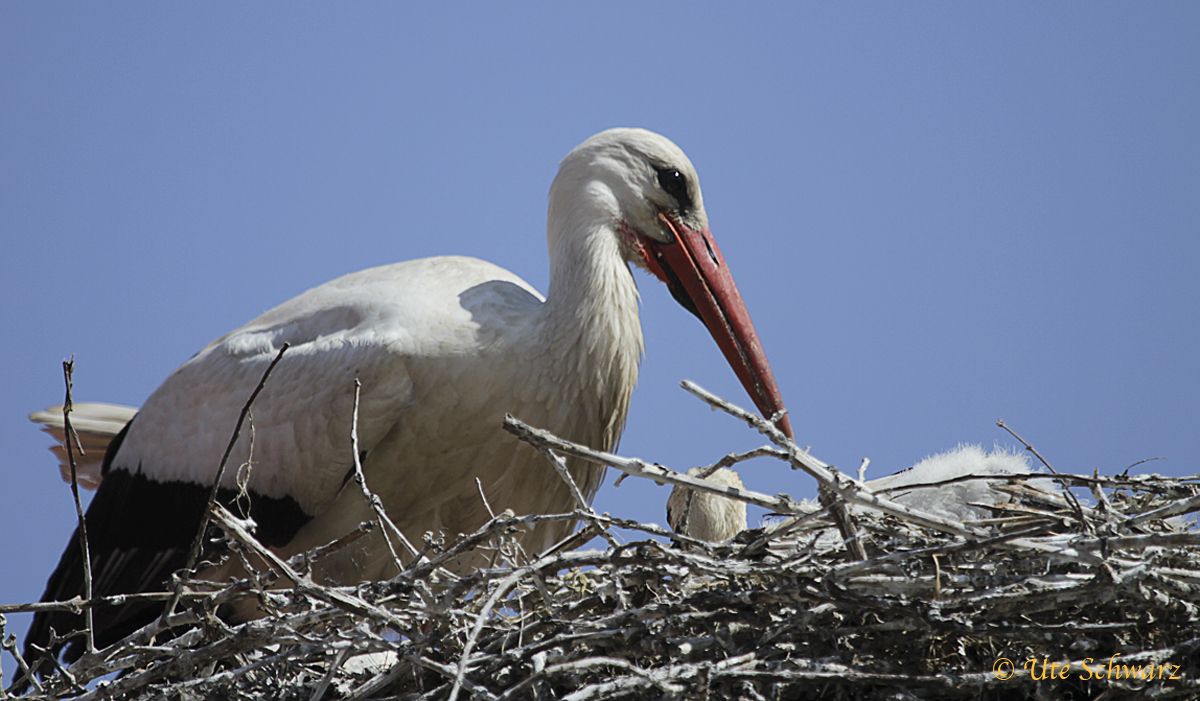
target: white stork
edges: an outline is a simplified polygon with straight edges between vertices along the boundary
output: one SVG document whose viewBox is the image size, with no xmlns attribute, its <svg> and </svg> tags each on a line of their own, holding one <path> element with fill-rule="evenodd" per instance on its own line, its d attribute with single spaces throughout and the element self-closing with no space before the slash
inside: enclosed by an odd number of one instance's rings
<svg viewBox="0 0 1200 701">
<path fill-rule="evenodd" d="M 667 522 L 675 531 L 703 541 L 718 543 L 729 540 L 747 528 L 747 511 L 745 502 L 711 493 L 675 486 L 670 494 L 666 507 Z M 720 468 L 707 475 L 703 474 L 707 468 L 698 467 L 688 470 L 689 475 L 703 478 L 716 486 L 744 489 L 744 485 L 737 472 L 728 468 Z"/>
<path fill-rule="evenodd" d="M 500 428 L 506 412 L 581 444 L 612 450 L 623 428 L 643 346 L 635 282 L 629 264 L 644 268 L 666 283 L 674 297 L 702 320 L 760 411 L 771 417 L 783 408 L 782 399 L 742 300 L 709 229 L 696 171 L 681 149 L 661 135 L 638 129 L 612 129 L 591 137 L 566 156 L 550 189 L 548 219 L 550 286 L 547 298 L 508 270 L 468 257 L 435 257 L 355 272 L 309 290 L 211 343 L 169 376 L 110 445 L 102 465 L 103 478 L 86 515 L 96 596 L 161 589 L 172 572 L 184 566 L 217 467 L 243 403 L 283 344 L 291 344 L 252 407 L 253 432 L 243 431 L 223 478 L 220 499 L 254 518 L 261 541 L 285 556 L 323 544 L 351 531 L 372 515 L 353 479 L 351 436 L 353 380 L 362 381 L 357 435 L 366 480 L 400 530 L 415 540 L 427 531 L 471 532 L 488 518 L 476 479 L 493 509 L 527 513 L 570 512 L 573 498 L 542 457 Z M 384 578 L 396 568 L 381 537 L 369 535 L 335 557 L 322 576 L 339 583 Z M 95 609 L 96 644 L 107 645 L 156 616 L 162 609 L 149 604 Z M 70 539 L 42 600 L 68 600 L 83 591 L 81 557 L 77 537 Z M 80 629 L 80 618 L 65 611 L 37 614 L 27 637 L 27 651 L 49 645 L 51 626 L 60 633 Z M 569 533 L 569 523 L 542 524 L 523 535 L 525 547 L 535 552 Z M 569 471 L 589 501 L 600 486 L 603 469 L 572 460 Z M 80 654 L 79 637 L 67 642 L 67 658 Z M 246 495 L 235 501 L 238 473 L 245 478 Z M 786 417 L 778 425 L 791 434 Z"/>
</svg>

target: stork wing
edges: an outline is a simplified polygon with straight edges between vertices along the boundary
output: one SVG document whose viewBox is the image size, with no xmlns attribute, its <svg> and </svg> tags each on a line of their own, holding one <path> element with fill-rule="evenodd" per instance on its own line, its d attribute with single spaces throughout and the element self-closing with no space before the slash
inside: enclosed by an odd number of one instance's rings
<svg viewBox="0 0 1200 701">
<path fill-rule="evenodd" d="M 369 452 L 393 426 L 406 407 L 411 390 L 403 344 L 372 311 L 371 306 L 344 295 L 340 306 L 286 304 L 210 345 L 169 376 L 109 446 L 101 471 L 103 478 L 86 514 L 92 560 L 93 594 L 99 596 L 159 589 L 184 564 L 223 454 L 235 428 L 241 409 L 284 343 L 290 344 L 256 399 L 224 471 L 219 499 L 234 511 L 255 519 L 262 542 L 275 546 L 287 543 L 296 531 L 334 499 L 353 466 L 351 428 L 357 379 L 361 384 L 358 431 L 360 452 Z M 97 644 L 111 643 L 154 618 L 162 606 L 149 604 L 98 608 L 94 613 Z M 82 558 L 77 535 L 69 541 L 43 595 L 44 601 L 66 600 L 83 593 Z M 26 644 L 47 647 L 51 627 L 60 635 L 80 628 L 81 617 L 62 611 L 36 615 Z M 79 653 L 78 638 L 67 647 L 68 658 Z"/>
<path fill-rule="evenodd" d="M 500 278 L 511 287 L 528 287 L 508 272 L 472 258 L 435 258 L 376 268 L 345 276 L 304 293 L 214 342 L 175 371 L 149 398 L 124 431 L 112 440 L 102 468 L 103 479 L 87 512 L 95 596 L 157 589 L 184 563 L 221 460 L 246 401 L 284 345 L 289 344 L 253 404 L 223 474 L 219 499 L 234 511 L 253 518 L 261 541 L 270 546 L 286 545 L 303 525 L 330 508 L 354 467 L 351 433 L 356 381 L 361 382 L 357 429 L 359 452 L 368 454 L 385 440 L 412 405 L 415 377 L 427 388 L 454 374 L 451 366 L 478 350 L 481 330 L 474 311 L 463 306 L 465 293 Z M 112 642 L 152 619 L 161 607 L 149 604 L 95 609 L 96 644 Z M 72 538 L 48 584 L 42 600 L 68 600 L 83 591 L 79 539 Z M 79 628 L 80 617 L 64 611 L 36 615 L 26 643 L 45 648 L 53 626 L 60 634 Z M 523 293 L 521 304 L 541 304 L 531 290 Z"/>
</svg>

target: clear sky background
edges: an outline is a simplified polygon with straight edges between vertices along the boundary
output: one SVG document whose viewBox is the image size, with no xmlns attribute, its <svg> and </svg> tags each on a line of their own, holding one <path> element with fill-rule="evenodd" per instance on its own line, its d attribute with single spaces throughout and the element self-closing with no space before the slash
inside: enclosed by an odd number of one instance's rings
<svg viewBox="0 0 1200 701">
<path fill-rule="evenodd" d="M 169 372 L 209 341 L 312 285 L 360 268 L 434 254 L 470 254 L 502 264 L 544 290 L 546 192 L 562 155 L 590 134 L 611 126 L 644 126 L 668 135 L 690 155 L 700 172 L 711 223 L 763 338 L 801 440 L 820 457 L 852 470 L 867 455 L 878 477 L 962 442 L 1013 444 L 993 423 L 1002 417 L 1033 441 L 1062 470 L 1114 473 L 1143 458 L 1166 457 L 1139 468 L 1176 474 L 1200 472 L 1198 317 L 1200 306 L 1200 6 L 1193 3 L 907 4 L 490 3 L 470 6 L 377 4 L 0 3 L 0 436 L 6 448 L 0 490 L 0 602 L 36 601 L 75 523 L 70 495 L 27 412 L 62 400 L 61 359 L 76 356 L 76 399 L 139 404 Z M 706 331 L 654 280 L 639 273 L 647 351 L 621 451 L 683 468 L 762 443 L 757 436 L 677 389 L 685 377 L 750 406 Z M 667 489 L 631 480 L 614 490 L 611 474 L 596 503 L 601 510 L 661 523 Z M 811 481 L 774 463 L 753 463 L 743 473 L 751 488 L 810 497 Z M 28 618 L 13 615 L 10 627 L 22 633 Z"/>
</svg>

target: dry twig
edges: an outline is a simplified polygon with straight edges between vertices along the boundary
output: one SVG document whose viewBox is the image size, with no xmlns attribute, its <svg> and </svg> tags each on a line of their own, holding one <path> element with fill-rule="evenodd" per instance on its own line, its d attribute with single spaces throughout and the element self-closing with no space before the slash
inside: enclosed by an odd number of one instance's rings
<svg viewBox="0 0 1200 701">
<path fill-rule="evenodd" d="M 285 562 L 256 540 L 243 522 L 215 503 L 212 518 L 232 548 L 269 569 L 234 583 L 188 581 L 187 609 L 149 625 L 118 644 L 49 673 L 27 698 L 283 697 L 316 699 L 591 698 L 628 697 L 713 698 L 873 697 L 886 693 L 916 699 L 1022 698 L 1032 696 L 1195 698 L 1200 690 L 1200 535 L 1175 517 L 1200 509 L 1200 484 L 1195 477 L 1056 475 L 1064 483 L 1101 491 L 1104 511 L 1079 503 L 1080 513 L 1063 494 L 1028 475 L 994 478 L 996 516 L 966 526 L 911 509 L 867 490 L 787 441 L 718 461 L 728 467 L 751 457 L 770 457 L 811 474 L 854 510 L 856 536 L 865 557 L 848 561 L 831 503 L 815 511 L 789 496 L 719 488 L 719 494 L 793 516 L 783 526 L 749 531 L 730 544 L 712 545 L 669 533 L 661 527 L 597 513 L 582 499 L 570 513 L 518 515 L 505 511 L 424 559 L 416 559 L 389 581 L 342 588 L 314 582 L 300 566 L 305 555 Z M 511 418 L 506 428 L 551 455 L 607 463 L 635 477 L 714 492 L 704 480 L 645 461 L 587 449 Z M 582 522 L 584 530 L 528 558 L 516 548 L 515 535 L 541 522 Z M 1154 672 L 1180 665 L 1178 678 L 1082 678 L 1084 663 L 1103 668 L 1111 662 Z M 248 596 L 258 597 L 264 617 L 232 626 L 211 615 L 224 604 Z M 1045 658 L 1071 664 L 1070 679 L 1042 679 L 1021 664 Z M 488 566 L 450 577 L 443 566 L 470 553 L 491 553 Z M 618 527 L 634 534 L 631 540 L 572 550 L 586 533 L 608 533 Z M 34 606 L 84 608 L 117 603 L 108 598 L 0 608 L 29 611 Z M 1018 664 L 1013 679 L 997 680 L 992 667 L 1003 656 Z M 164 643 L 149 643 L 165 629 L 173 633 Z M 342 545 L 336 543 L 307 556 L 308 561 Z M 1103 523 L 1102 536 L 1092 533 L 1086 522 Z M 102 688 L 97 679 L 122 675 Z M 734 406 L 708 395 L 722 409 Z"/>
<path fill-rule="evenodd" d="M 65 398 L 63 406 L 64 442 L 70 469 L 72 497 L 77 516 L 79 543 L 82 555 L 84 591 L 84 599 L 92 600 L 93 590 L 91 556 L 85 514 L 83 509 L 79 490 L 76 451 L 84 452 L 71 422 L 70 415 L 73 409 L 73 381 L 74 357 L 62 362 L 65 387 Z M 88 607 L 84 609 L 85 625 L 85 646 L 88 653 L 95 652 L 94 633 L 94 617 L 92 608 Z"/>
<path fill-rule="evenodd" d="M 269 377 L 291 345 L 283 343 L 278 352 L 266 369 L 245 403 L 240 412 L 229 441 L 223 454 L 211 484 L 206 507 L 201 514 L 201 521 L 190 548 L 185 570 L 190 571 L 195 568 L 203 548 L 205 534 L 208 528 L 211 512 L 216 503 L 222 479 L 230 456 L 236 444 L 243 426 L 255 400 L 265 385 Z M 182 585 L 176 587 L 175 594 L 164 610 L 163 618 L 173 613 L 182 595 Z"/>
</svg>

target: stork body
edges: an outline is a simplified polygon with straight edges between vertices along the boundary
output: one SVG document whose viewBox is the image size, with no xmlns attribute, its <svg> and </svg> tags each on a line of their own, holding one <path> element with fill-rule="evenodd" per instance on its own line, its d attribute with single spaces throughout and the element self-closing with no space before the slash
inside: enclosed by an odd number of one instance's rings
<svg viewBox="0 0 1200 701">
<path fill-rule="evenodd" d="M 223 486 L 234 490 L 241 472 L 257 496 L 293 501 L 308 521 L 270 543 L 293 550 L 322 544 L 351 530 L 371 515 L 357 487 L 345 481 L 354 467 L 350 436 L 355 379 L 362 384 L 357 431 L 365 478 L 403 532 L 417 542 L 425 531 L 469 532 L 487 518 L 476 477 L 494 508 L 542 514 L 571 503 L 566 488 L 534 452 L 502 431 L 501 419 L 508 411 L 589 445 L 611 448 L 622 430 L 642 348 L 636 290 L 627 269 L 596 272 L 611 278 L 610 303 L 591 311 L 586 325 L 563 325 L 555 302 L 547 302 L 521 278 L 482 260 L 443 256 L 380 267 L 345 276 L 300 295 L 210 345 L 173 374 L 147 401 L 125 437 L 118 457 L 158 466 L 155 476 L 165 482 L 195 480 L 197 455 L 178 446 L 208 450 L 214 467 L 245 397 L 227 387 L 252 388 L 284 343 L 291 345 L 252 407 L 254 440 L 240 440 L 228 464 L 250 466 L 226 471 Z M 580 487 L 589 498 L 599 486 L 602 469 L 581 462 L 571 468 Z M 562 525 L 546 524 L 526 537 L 535 549 L 559 535 Z M 381 577 L 389 559 L 355 563 L 363 578 Z M 576 337 L 561 337 L 565 328 Z"/>
<path fill-rule="evenodd" d="M 262 541 L 286 556 L 337 539 L 371 516 L 354 480 L 351 435 L 355 379 L 362 384 L 356 432 L 366 481 L 402 532 L 417 542 L 426 531 L 470 532 L 489 517 L 479 487 L 494 510 L 553 514 L 574 508 L 567 488 L 538 454 L 501 430 L 506 412 L 579 443 L 610 451 L 623 428 L 643 346 L 637 291 L 628 263 L 645 267 L 669 285 L 673 294 L 703 320 L 762 411 L 769 416 L 783 404 L 737 291 L 709 232 L 696 175 L 685 154 L 665 138 L 642 130 L 619 129 L 600 133 L 567 155 L 551 188 L 548 224 L 551 282 L 545 298 L 516 275 L 483 261 L 461 257 L 427 258 L 355 272 L 310 290 L 213 342 L 168 377 L 108 448 L 100 486 L 87 514 L 97 595 L 156 590 L 184 563 L 223 451 L 244 401 L 285 342 L 289 347 L 252 406 L 251 419 L 229 461 L 220 498 L 254 517 Z M 395 566 L 378 532 L 341 554 L 319 574 L 332 582 L 353 582 L 388 576 Z M 158 614 L 154 604 L 97 609 L 97 643 L 111 642 Z M 73 537 L 47 586 L 43 600 L 69 599 L 82 591 L 81 554 Z M 45 646 L 50 630 L 77 629 L 78 617 L 59 612 L 37 615 L 26 643 Z M 569 524 L 543 524 L 523 535 L 525 548 L 535 552 L 565 535 Z M 568 469 L 589 501 L 600 485 L 603 469 L 573 460 Z"/>
</svg>

